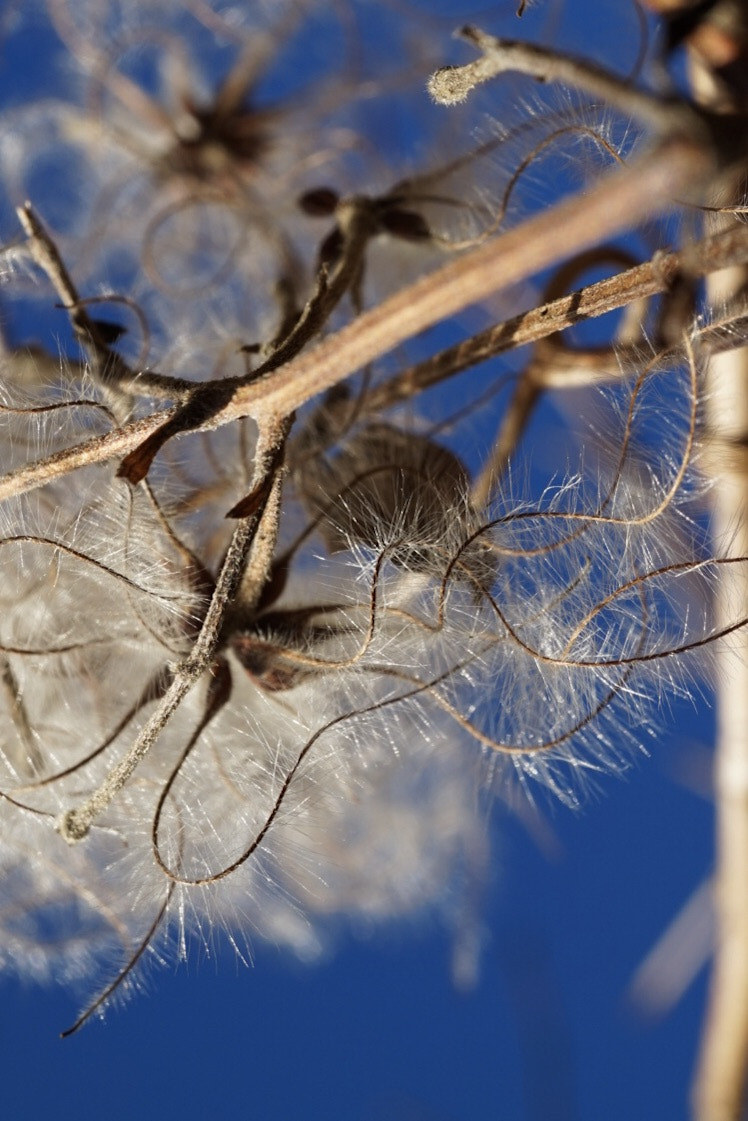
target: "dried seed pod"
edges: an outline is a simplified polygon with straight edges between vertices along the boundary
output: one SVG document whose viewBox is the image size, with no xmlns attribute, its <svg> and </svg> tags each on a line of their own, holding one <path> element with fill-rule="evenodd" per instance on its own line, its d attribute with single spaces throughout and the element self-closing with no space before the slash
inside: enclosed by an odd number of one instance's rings
<svg viewBox="0 0 748 1121">
<path fill-rule="evenodd" d="M 421 214 L 415 211 L 394 206 L 389 206 L 383 212 L 380 218 L 380 224 L 383 230 L 395 237 L 409 242 L 418 243 L 431 240 L 432 234 L 426 221 Z"/>
<path fill-rule="evenodd" d="M 334 213 L 339 201 L 339 195 L 333 189 L 325 187 L 310 189 L 298 198 L 298 206 L 303 213 L 311 217 L 329 217 Z"/>
<path fill-rule="evenodd" d="M 354 432 L 330 455 L 307 461 L 293 474 L 297 490 L 310 515 L 319 521 L 319 529 L 330 551 L 335 552 L 362 545 L 374 549 L 387 548 L 394 564 L 434 575 L 443 575 L 456 555 L 460 553 L 458 572 L 480 585 L 491 584 L 493 562 L 482 541 L 466 544 L 471 536 L 479 530 L 480 521 L 469 501 L 469 477 L 463 464 L 455 454 L 426 435 L 410 433 L 383 422 L 372 422 Z"/>
</svg>

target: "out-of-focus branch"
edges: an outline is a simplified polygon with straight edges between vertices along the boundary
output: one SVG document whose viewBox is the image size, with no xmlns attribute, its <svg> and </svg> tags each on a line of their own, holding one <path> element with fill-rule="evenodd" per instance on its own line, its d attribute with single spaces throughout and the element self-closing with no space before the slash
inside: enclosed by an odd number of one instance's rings
<svg viewBox="0 0 748 1121">
<path fill-rule="evenodd" d="M 695 1110 L 698 1121 L 737 1121 L 742 1117 L 748 1081 L 748 640 L 739 632 L 720 643 L 717 652 L 718 729 L 714 784 L 717 807 L 717 866 L 715 880 L 715 900 L 718 929 L 710 999 L 695 1094 Z M 711 357 L 705 398 L 711 434 L 711 466 L 718 481 L 713 498 L 714 533 L 727 556 L 748 556 L 748 460 L 744 451 L 748 445 L 748 348 L 742 348 Z M 738 603 L 748 604 L 748 573 L 738 570 L 720 573 L 714 617 L 718 628 Z M 717 308 L 744 286 L 747 274 L 745 267 L 726 270 L 710 278 L 708 285 L 709 296 Z"/>
<path fill-rule="evenodd" d="M 743 1114 L 748 1078 L 748 640 L 738 633 L 720 643 L 717 654 L 718 728 L 715 782 L 717 809 L 717 861 L 715 895 L 718 929 L 710 999 L 695 1094 L 695 1106 L 697 1121 L 737 1121 Z M 748 349 L 744 348 L 713 356 L 709 364 L 706 400 L 712 439 L 712 468 L 718 482 L 713 499 L 714 532 L 728 556 L 748 555 L 748 463 L 745 452 L 748 442 Z M 744 570 L 720 573 L 715 610 L 717 627 L 738 603 L 748 604 L 748 575 Z M 714 275 L 708 283 L 709 295 L 717 307 L 745 285 L 746 268 L 736 268 Z"/>
<path fill-rule="evenodd" d="M 717 819 L 717 863 L 715 875 L 716 949 L 706 1021 L 693 1097 L 696 1121 L 738 1121 L 743 1117 L 748 1093 L 748 640 L 739 632 L 717 644 L 718 733 L 714 783 Z M 747 556 L 748 548 L 748 348 L 744 347 L 712 355 L 708 363 L 705 404 L 710 440 L 707 462 L 716 481 L 713 498 L 714 531 L 724 556 Z M 689 48 L 695 99 L 713 111 L 745 112 L 746 102 L 743 77 L 748 61 L 748 11 L 744 4 L 717 3 L 699 13 L 676 12 L 670 20 L 680 21 L 680 35 Z M 716 591 L 715 622 L 718 628 L 737 605 L 748 605 L 748 574 L 739 566 L 726 566 L 733 571 L 721 571 Z M 744 265 L 722 270 L 707 278 L 707 294 L 711 306 L 718 310 L 745 297 L 748 269 Z M 707 218 L 712 230 L 724 228 L 734 220 L 716 214 Z M 736 177 L 732 198 L 716 197 L 715 203 L 737 201 L 740 183 Z M 717 39 L 731 51 L 714 50 Z"/>
</svg>

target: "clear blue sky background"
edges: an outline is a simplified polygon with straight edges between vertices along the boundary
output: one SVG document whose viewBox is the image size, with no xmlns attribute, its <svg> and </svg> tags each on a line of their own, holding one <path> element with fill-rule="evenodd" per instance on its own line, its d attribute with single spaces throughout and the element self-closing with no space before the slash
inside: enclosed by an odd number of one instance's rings
<svg viewBox="0 0 748 1121">
<path fill-rule="evenodd" d="M 498 860 L 486 903 L 487 940 L 476 990 L 462 995 L 450 985 L 450 944 L 446 935 L 428 926 L 369 941 L 344 939 L 330 962 L 306 968 L 258 943 L 254 969 L 237 968 L 228 952 L 219 961 L 153 973 L 149 992 L 67 1041 L 55 1037 L 71 1020 L 70 998 L 5 982 L 0 990 L 0 1046 L 5 1117 L 120 1120 L 243 1116 L 270 1121 L 335 1117 L 352 1121 L 672 1121 L 686 1117 L 686 1094 L 705 992 L 701 981 L 663 1023 L 647 1025 L 627 1007 L 624 996 L 634 968 L 710 865 L 711 815 L 706 804 L 675 786 L 665 764 L 675 762 L 683 741 L 675 730 L 675 747 L 659 742 L 655 758 L 640 764 L 623 783 L 610 779 L 603 797 L 575 815 L 560 807 L 552 820 L 562 851 L 552 862 L 540 855 L 518 825 L 497 812 L 493 822 Z M 692 742 L 695 722 L 687 717 L 687 737 Z"/>
<path fill-rule="evenodd" d="M 610 777 L 580 812 L 542 806 L 558 842 L 555 858 L 540 853 L 520 824 L 497 805 L 490 823 L 496 859 L 484 906 L 486 938 L 476 989 L 462 994 L 451 985 L 449 935 L 426 921 L 370 938 L 340 935 L 334 957 L 305 968 L 258 943 L 253 969 L 237 967 L 231 957 L 153 973 L 148 993 L 64 1042 L 56 1037 L 78 1011 L 68 996 L 3 981 L 0 987 L 0 1104 L 3 1117 L 73 1121 L 243 1117 L 267 1121 L 330 1119 L 355 1121 L 676 1121 L 684 1116 L 705 992 L 703 976 L 664 1022 L 646 1024 L 627 1005 L 625 996 L 633 971 L 687 897 L 711 869 L 712 806 L 676 782 L 684 760 L 705 753 L 712 737 L 712 716 L 680 704 L 673 720 L 662 714 L 663 735 L 651 740 L 651 759 L 637 758 L 624 782 Z M 611 37 L 633 59 L 636 45 L 601 13 L 618 6 L 573 0 L 557 30 L 558 40 L 595 56 Z M 17 100 L 30 65 L 43 72 L 42 56 L 24 40 L 2 54 L 0 79 L 8 97 Z M 540 4 L 512 32 L 529 37 L 542 28 L 550 9 Z M 441 3 L 459 23 L 475 6 Z M 481 17 L 488 29 L 499 26 L 494 5 Z"/>
</svg>

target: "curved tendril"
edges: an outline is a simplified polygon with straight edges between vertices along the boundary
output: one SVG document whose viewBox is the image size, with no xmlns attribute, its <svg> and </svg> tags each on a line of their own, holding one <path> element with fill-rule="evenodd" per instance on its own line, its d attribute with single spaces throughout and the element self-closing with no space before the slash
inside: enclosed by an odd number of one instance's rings
<svg viewBox="0 0 748 1121">
<path fill-rule="evenodd" d="M 546 148 L 552 147 L 559 138 L 574 133 L 591 140 L 611 156 L 616 163 L 622 166 L 625 162 L 615 149 L 599 132 L 589 126 L 570 123 L 557 129 L 537 143 L 514 170 L 504 190 L 498 210 L 489 225 L 475 237 L 454 241 L 447 238 L 434 237 L 437 243 L 453 250 L 458 251 L 479 245 L 496 232 L 506 216 L 513 193 L 520 179 L 528 169 L 541 155 Z M 513 138 L 511 133 L 506 137 L 500 138 L 499 144 Z"/>
<path fill-rule="evenodd" d="M 0 402 L 0 413 L 19 416 L 38 415 L 79 408 L 89 408 L 102 414 L 114 425 L 115 420 L 110 408 L 105 403 L 91 399 L 81 398 L 41 405 L 31 406 L 11 406 Z"/>
<path fill-rule="evenodd" d="M 573 659 L 566 657 L 556 657 L 542 652 L 523 640 L 512 626 L 492 596 L 486 593 L 486 600 L 505 628 L 510 638 L 529 656 L 541 663 L 558 667 L 588 669 L 622 667 L 671 658 L 704 647 L 732 634 L 748 625 L 748 616 L 711 631 L 707 635 L 675 645 L 669 644 L 666 649 L 645 652 L 613 658 Z M 602 609 L 630 590 L 644 585 L 646 581 L 665 575 L 680 572 L 695 572 L 708 565 L 718 566 L 736 563 L 748 564 L 748 557 L 731 558 L 713 558 L 709 561 L 683 562 L 662 567 L 636 577 L 622 585 L 607 597 L 598 607 Z M 590 613 L 590 621 L 598 613 L 597 609 Z M 575 642 L 579 635 L 575 632 Z"/>
<path fill-rule="evenodd" d="M 129 309 L 137 319 L 143 339 L 140 350 L 132 363 L 133 369 L 144 369 L 146 365 L 150 346 L 150 327 L 146 316 L 142 308 L 134 298 L 116 293 L 112 293 L 107 295 L 82 297 L 77 301 L 77 305 L 84 308 L 101 305 L 119 304 Z M 137 382 L 128 387 L 133 391 Z M 149 396 L 146 388 L 143 395 Z"/>
<path fill-rule="evenodd" d="M 161 601 L 177 601 L 182 597 L 178 594 L 169 594 L 165 592 L 155 592 L 139 584 L 130 578 L 87 554 L 70 546 L 59 540 L 31 534 L 15 534 L 0 538 L 0 547 L 11 544 L 21 544 L 26 543 L 48 547 L 59 553 L 79 561 L 84 565 L 89 566 L 120 583 L 131 590 Z"/>
<path fill-rule="evenodd" d="M 492 541 L 486 546 L 497 555 L 511 557 L 517 556 L 526 557 L 546 555 L 573 542 L 583 535 L 588 525 L 603 525 L 633 527 L 646 525 L 664 513 L 673 500 L 683 482 L 691 460 L 695 440 L 697 401 L 697 374 L 692 344 L 687 338 L 684 343 L 688 359 L 690 394 L 689 428 L 683 452 L 670 485 L 656 507 L 639 516 L 622 518 L 604 514 L 606 507 L 610 505 L 622 480 L 625 461 L 631 439 L 635 402 L 647 378 L 660 372 L 653 369 L 655 362 L 659 363 L 663 356 L 658 356 L 637 378 L 632 389 L 622 447 L 612 481 L 604 498 L 593 512 L 583 512 L 539 509 L 511 512 L 488 522 L 475 533 L 465 547 L 491 529 L 511 523 L 537 519 L 551 521 L 557 520 L 581 523 L 575 531 L 554 541 L 531 548 L 510 548 Z"/>
<path fill-rule="evenodd" d="M 314 656 L 292 647 L 280 647 L 270 642 L 265 645 L 267 650 L 277 654 L 280 658 L 293 664 L 323 673 L 330 671 L 350 668 L 356 665 L 366 654 L 371 645 L 375 632 L 378 607 L 378 591 L 380 574 L 389 553 L 397 549 L 402 542 L 397 542 L 379 554 L 376 560 L 372 580 L 369 604 L 351 605 L 349 607 L 364 606 L 368 608 L 369 614 L 367 629 L 362 639 L 360 647 L 347 658 L 335 660 Z M 350 605 L 334 605 L 332 611 L 340 611 L 345 614 Z M 345 633 L 345 629 L 331 632 L 330 637 Z"/>
<path fill-rule="evenodd" d="M 127 726 L 147 704 L 163 697 L 171 681 L 171 672 L 167 669 L 158 672 L 145 687 L 137 701 L 126 712 L 106 739 L 84 758 L 62 770 L 31 783 L 27 783 L 16 788 L 16 792 L 24 792 L 41 788 L 63 779 L 84 768 L 101 755 L 112 745 Z"/>
<path fill-rule="evenodd" d="M 66 1038 L 77 1032 L 106 1002 L 127 978 L 136 966 L 149 946 L 165 917 L 176 885 L 169 882 L 166 892 L 164 901 L 147 933 L 125 966 L 114 979 L 87 1008 L 70 1027 L 60 1033 L 60 1038 Z"/>
<path fill-rule="evenodd" d="M 238 224 L 231 245 L 224 254 L 224 259 L 218 263 L 208 280 L 203 276 L 197 283 L 177 285 L 172 283 L 160 273 L 157 259 L 159 255 L 153 244 L 160 228 L 166 224 L 169 220 L 192 207 L 201 207 L 215 205 L 223 210 L 232 209 L 220 193 L 211 194 L 204 192 L 194 195 L 190 194 L 185 197 L 167 205 L 150 220 L 143 236 L 143 270 L 155 287 L 175 297 L 183 298 L 201 293 L 210 285 L 221 285 L 228 277 L 246 243 L 247 232 L 242 230 Z"/>
</svg>

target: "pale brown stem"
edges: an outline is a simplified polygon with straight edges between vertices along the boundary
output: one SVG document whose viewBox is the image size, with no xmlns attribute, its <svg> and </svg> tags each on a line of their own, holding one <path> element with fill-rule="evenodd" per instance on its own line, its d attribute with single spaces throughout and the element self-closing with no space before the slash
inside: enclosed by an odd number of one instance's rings
<svg viewBox="0 0 748 1121">
<path fill-rule="evenodd" d="M 704 182 L 710 171 L 710 159 L 701 146 L 681 137 L 666 141 L 635 164 L 611 174 L 582 196 L 573 196 L 494 240 L 451 262 L 360 316 L 357 320 L 309 352 L 298 357 L 266 380 L 240 385 L 216 418 L 216 424 L 248 414 L 260 422 L 267 417 L 285 416 L 356 371 L 444 319 L 518 283 L 562 259 L 614 235 L 670 207 L 675 196 Z"/>
<path fill-rule="evenodd" d="M 129 423 L 110 432 L 54 454 L 47 458 L 31 463 L 0 477 L 0 501 L 13 497 L 53 482 L 78 469 L 126 455 L 176 413 L 176 409 L 172 408 Z"/>
<path fill-rule="evenodd" d="M 664 292 L 681 271 L 695 278 L 748 259 L 748 227 L 736 226 L 719 235 L 705 239 L 681 253 L 657 253 L 653 259 L 539 306 L 495 325 L 403 371 L 372 388 L 366 395 L 366 409 L 380 411 L 410 398 L 443 380 L 502 353 L 536 342 L 581 322 Z M 552 370 L 543 374 L 543 385 L 549 388 L 553 380 Z M 568 385 L 569 371 L 565 369 L 558 378 L 558 384 Z M 581 383 L 590 385 L 589 371 Z"/>
<path fill-rule="evenodd" d="M 665 133 L 678 126 L 689 132 L 693 130 L 695 115 L 686 103 L 658 96 L 632 86 L 628 80 L 619 78 L 588 60 L 563 54 L 555 50 L 530 43 L 491 36 L 478 28 L 468 25 L 461 29 L 460 36 L 482 52 L 478 59 L 462 66 L 442 68 L 433 75 L 428 84 L 429 92 L 438 103 L 451 105 L 464 101 L 476 86 L 495 79 L 508 72 L 520 72 L 544 83 L 557 83 L 568 89 L 578 89 L 638 119 L 659 132 Z"/>
<path fill-rule="evenodd" d="M 695 1116 L 700 1121 L 740 1121 L 746 1099 L 748 1072 L 748 639 L 739 633 L 721 642 L 717 650 L 718 721 L 715 790 L 717 821 L 717 868 L 715 878 L 715 905 L 717 917 L 716 952 L 703 1040 L 694 1093 Z M 743 450 L 748 442 L 748 348 L 714 356 L 710 362 L 705 400 L 712 434 L 711 462 L 718 481 L 713 500 L 715 533 L 727 556 L 748 555 L 748 468 Z M 734 615 L 735 604 L 748 604 L 748 573 L 733 565 L 734 571 L 721 572 L 716 601 L 716 627 Z M 722 271 L 710 280 L 709 295 L 717 307 L 745 282 L 745 268 Z"/>
<path fill-rule="evenodd" d="M 58 831 L 69 844 L 77 843 L 87 836 L 94 822 L 107 808 L 147 755 L 183 699 L 204 673 L 214 654 L 219 637 L 221 624 L 228 605 L 233 599 L 240 583 L 256 526 L 256 519 L 249 518 L 237 523 L 207 612 L 196 641 L 188 657 L 174 668 L 171 683 L 154 712 L 145 724 L 132 747 L 85 802 L 63 814 L 57 824 Z"/>
<path fill-rule="evenodd" d="M 122 408 L 132 395 L 152 395 L 174 399 L 182 397 L 195 386 L 184 379 L 162 376 L 147 369 L 134 374 L 121 357 L 106 344 L 95 321 L 90 317 L 73 281 L 53 241 L 45 229 L 30 203 L 26 202 L 15 211 L 28 239 L 28 247 L 31 257 L 48 277 L 68 314 L 79 341 L 86 347 L 103 388 L 108 392 L 116 395 L 116 403 Z"/>
<path fill-rule="evenodd" d="M 132 747 L 85 802 L 63 814 L 56 826 L 64 839 L 72 845 L 87 837 L 94 822 L 107 808 L 149 752 L 186 695 L 210 666 L 219 643 L 225 617 L 241 590 L 249 598 L 247 607 L 254 608 L 266 581 L 277 537 L 282 483 L 282 449 L 289 427 L 285 423 L 279 428 L 267 429 L 258 443 L 257 460 L 253 481 L 257 501 L 251 514 L 239 521 L 234 531 L 206 613 L 196 640 L 188 656 L 173 668 L 171 681 L 156 709 L 144 726 Z"/>
<path fill-rule="evenodd" d="M 311 350 L 256 381 L 240 379 L 227 402 L 199 426 L 204 430 L 216 428 L 244 416 L 252 416 L 261 427 L 291 415 L 301 405 L 445 318 L 518 283 L 542 269 L 670 208 L 674 196 L 701 186 L 712 171 L 709 158 L 700 145 L 681 137 L 666 141 L 635 164 L 614 172 L 585 194 L 571 198 L 446 265 L 389 298 Z M 0 501 L 55 480 L 71 470 L 131 452 L 179 411 L 171 408 L 0 478 Z"/>
<path fill-rule="evenodd" d="M 717 818 L 715 888 L 716 946 L 706 1017 L 693 1094 L 695 1121 L 742 1121 L 748 1100 L 748 638 L 739 632 L 717 644 L 717 737 L 714 786 Z M 713 354 L 706 368 L 705 407 L 711 443 L 708 465 L 717 483 L 713 495 L 713 523 L 717 541 L 725 556 L 748 556 L 748 463 L 745 452 L 748 443 L 748 347 Z M 723 40 L 739 58 L 748 40 L 748 13 L 745 4 L 718 4 L 697 22 L 689 44 L 692 86 L 697 101 L 715 111 L 733 113 L 745 110 L 739 81 L 732 86 L 729 67 L 720 78 L 720 68 L 726 60 L 703 52 L 711 18 L 720 20 Z M 748 575 L 741 565 L 725 565 L 715 591 L 715 623 L 717 628 L 748 604 Z M 748 277 L 746 265 L 716 272 L 707 280 L 707 298 L 716 310 L 744 299 Z M 713 201 L 739 201 L 744 190 L 744 166 L 728 187 L 730 195 Z M 721 215 L 712 219 L 712 227 L 722 228 L 732 220 Z"/>
<path fill-rule="evenodd" d="M 13 764 L 19 773 L 24 775 L 41 773 L 43 762 L 40 750 L 28 720 L 20 689 L 8 657 L 0 653 L 0 691 L 3 695 L 9 712 L 11 722 L 16 733 L 18 741 L 17 745 L 12 742 L 7 750 Z"/>
</svg>

